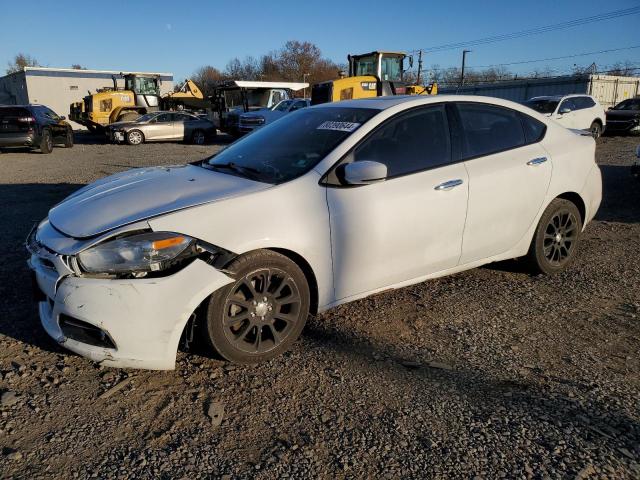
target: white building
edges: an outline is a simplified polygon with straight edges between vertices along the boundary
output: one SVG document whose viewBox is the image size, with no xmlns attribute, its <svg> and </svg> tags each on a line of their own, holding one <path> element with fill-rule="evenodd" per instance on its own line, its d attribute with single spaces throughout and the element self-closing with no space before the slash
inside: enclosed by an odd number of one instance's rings
<svg viewBox="0 0 640 480">
<path fill-rule="evenodd" d="M 98 88 L 113 87 L 113 76 L 117 81 L 118 87 L 124 87 L 124 81 L 121 77 L 121 71 L 86 70 L 39 67 L 24 67 L 23 70 L 0 77 L 0 104 L 40 104 L 48 106 L 58 114 L 68 117 L 71 103 L 81 101 L 89 92 L 94 93 Z M 123 72 L 127 73 L 139 73 L 143 75 L 158 75 L 161 80 L 161 95 L 173 90 L 173 73 L 141 72 Z M 75 123 L 71 122 L 74 128 L 85 128 Z"/>
</svg>

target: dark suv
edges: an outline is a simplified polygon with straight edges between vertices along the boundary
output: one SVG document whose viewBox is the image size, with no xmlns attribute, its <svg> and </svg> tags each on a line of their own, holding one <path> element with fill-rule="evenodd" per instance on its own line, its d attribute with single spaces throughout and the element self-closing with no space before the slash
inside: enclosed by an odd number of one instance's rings
<svg viewBox="0 0 640 480">
<path fill-rule="evenodd" d="M 40 105 L 0 106 L 0 147 L 19 147 L 23 146 L 40 149 L 41 153 L 51 153 L 54 144 L 62 144 L 68 148 L 73 147 L 73 131 L 70 125 L 65 121 L 65 117 L 59 116 L 48 107 Z"/>
</svg>

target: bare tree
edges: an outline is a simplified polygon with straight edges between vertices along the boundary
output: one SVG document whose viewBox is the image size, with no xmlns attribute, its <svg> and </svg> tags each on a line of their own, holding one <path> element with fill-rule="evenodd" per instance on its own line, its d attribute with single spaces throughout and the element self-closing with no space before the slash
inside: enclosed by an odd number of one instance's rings
<svg viewBox="0 0 640 480">
<path fill-rule="evenodd" d="M 7 75 L 15 72 L 22 71 L 24 67 L 34 67 L 39 66 L 37 60 L 29 55 L 21 53 L 18 53 L 14 58 L 13 62 L 8 62 L 8 66 L 6 70 Z"/>
<path fill-rule="evenodd" d="M 628 60 L 622 62 L 619 61 L 612 65 L 610 69 L 606 72 L 611 75 L 622 76 L 629 76 L 633 75 L 637 68 L 635 68 L 633 63 Z"/>
<path fill-rule="evenodd" d="M 205 96 L 209 96 L 213 95 L 213 90 L 215 86 L 222 82 L 225 78 L 224 74 L 214 67 L 208 65 L 199 68 L 192 76 L 192 80 L 197 84 Z"/>
<path fill-rule="evenodd" d="M 71 65 L 72 70 L 73 69 L 80 70 L 87 70 L 87 68 L 82 66 L 83 65 L 78 64 L 75 64 Z"/>
</svg>

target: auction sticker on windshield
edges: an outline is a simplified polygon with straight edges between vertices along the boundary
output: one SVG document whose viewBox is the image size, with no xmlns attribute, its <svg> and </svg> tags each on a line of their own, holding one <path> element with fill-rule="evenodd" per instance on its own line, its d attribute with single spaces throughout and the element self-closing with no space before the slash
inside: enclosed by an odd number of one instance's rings
<svg viewBox="0 0 640 480">
<path fill-rule="evenodd" d="M 358 123 L 350 122 L 330 121 L 326 121 L 317 127 L 317 129 L 322 130 L 330 130 L 348 132 L 352 132 L 356 129 L 362 124 Z"/>
</svg>

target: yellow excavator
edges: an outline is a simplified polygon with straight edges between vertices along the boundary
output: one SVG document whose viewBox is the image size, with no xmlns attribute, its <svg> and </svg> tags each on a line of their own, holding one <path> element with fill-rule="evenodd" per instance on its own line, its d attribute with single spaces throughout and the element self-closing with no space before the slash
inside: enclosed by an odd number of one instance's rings
<svg viewBox="0 0 640 480">
<path fill-rule="evenodd" d="M 133 120 L 144 114 L 162 109 L 180 110 L 185 108 L 205 108 L 208 104 L 200 90 L 194 82 L 187 79 L 181 87 L 161 98 L 160 91 L 160 78 L 156 75 L 147 75 L 134 73 L 120 74 L 124 80 L 124 88 L 118 87 L 116 76 L 112 77 L 114 87 L 107 87 L 99 89 L 94 93 L 90 93 L 79 102 L 71 103 L 69 119 L 85 126 L 91 131 L 99 131 L 104 129 L 112 123 Z"/>
<path fill-rule="evenodd" d="M 317 83 L 312 86 L 311 95 L 311 105 L 350 99 L 368 98 L 391 95 L 437 95 L 437 84 L 432 84 L 428 86 L 416 85 L 408 85 L 404 80 L 404 61 L 407 56 L 404 52 L 375 51 L 364 54 L 348 56 L 349 68 L 348 76 L 343 75 L 338 79 Z"/>
</svg>

